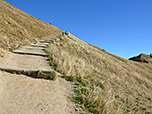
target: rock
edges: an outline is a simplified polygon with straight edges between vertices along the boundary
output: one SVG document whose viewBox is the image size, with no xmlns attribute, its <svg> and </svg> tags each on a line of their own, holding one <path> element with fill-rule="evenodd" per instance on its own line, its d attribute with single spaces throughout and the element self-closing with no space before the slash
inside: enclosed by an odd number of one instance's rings
<svg viewBox="0 0 152 114">
<path fill-rule="evenodd" d="M 79 108 L 79 105 L 76 104 L 76 107 Z"/>
<path fill-rule="evenodd" d="M 76 107 L 75 111 L 79 111 L 78 107 L 77 109 Z"/>
<path fill-rule="evenodd" d="M 129 60 L 130 60 L 138 62 L 147 63 L 152 63 L 148 60 L 152 58 L 148 55 L 144 54 L 140 54 L 140 55 L 133 57 L 129 58 Z"/>
</svg>

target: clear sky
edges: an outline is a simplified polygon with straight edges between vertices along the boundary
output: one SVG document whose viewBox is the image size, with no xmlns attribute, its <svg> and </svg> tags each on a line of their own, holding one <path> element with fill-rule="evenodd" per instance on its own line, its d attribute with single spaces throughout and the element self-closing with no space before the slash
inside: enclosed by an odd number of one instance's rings
<svg viewBox="0 0 152 114">
<path fill-rule="evenodd" d="M 20 9 L 28 13 L 33 16 L 53 25 L 54 25 L 65 31 L 65 30 L 70 32 L 82 40 L 86 42 L 97 46 L 113 54 L 126 58 L 137 55 L 141 53 L 145 53 L 147 54 L 152 53 L 152 0 L 5 0 Z"/>
</svg>

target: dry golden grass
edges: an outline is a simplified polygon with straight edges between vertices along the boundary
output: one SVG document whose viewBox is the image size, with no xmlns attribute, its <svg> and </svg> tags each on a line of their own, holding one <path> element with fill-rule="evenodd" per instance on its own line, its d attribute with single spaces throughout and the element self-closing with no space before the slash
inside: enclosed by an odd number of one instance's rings
<svg viewBox="0 0 152 114">
<path fill-rule="evenodd" d="M 2 0 L 0 0 L 0 48 L 6 49 L 11 48 L 16 48 L 20 46 L 21 45 L 25 45 L 30 43 L 34 43 L 41 39 L 44 39 L 56 37 L 61 35 L 61 30 L 54 26 L 41 21 L 40 20 L 33 17 L 18 9 L 6 2 Z"/>
<path fill-rule="evenodd" d="M 139 63 L 127 60 L 116 56 L 95 47 L 89 45 L 70 35 L 69 37 L 65 36 L 65 39 L 58 41 L 53 41 L 50 45 L 47 51 L 49 55 L 51 63 L 55 68 L 58 71 L 65 75 L 65 77 L 70 77 L 70 79 L 68 80 L 75 81 L 76 85 L 80 85 L 74 92 L 78 94 L 74 99 L 83 107 L 85 107 L 84 110 L 89 111 L 93 113 L 116 114 L 123 114 L 127 113 L 134 114 L 136 113 L 141 114 L 150 114 L 152 111 L 152 64 Z M 88 90 L 87 92 L 83 93 L 84 88 Z"/>
</svg>

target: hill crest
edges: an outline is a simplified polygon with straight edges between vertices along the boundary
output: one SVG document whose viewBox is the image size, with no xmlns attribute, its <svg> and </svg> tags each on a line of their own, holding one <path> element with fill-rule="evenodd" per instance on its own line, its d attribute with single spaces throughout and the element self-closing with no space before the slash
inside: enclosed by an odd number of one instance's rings
<svg viewBox="0 0 152 114">
<path fill-rule="evenodd" d="M 142 53 L 140 55 L 133 57 L 132 57 L 128 59 L 134 61 L 139 62 L 152 64 L 152 57 L 149 55 Z"/>
</svg>

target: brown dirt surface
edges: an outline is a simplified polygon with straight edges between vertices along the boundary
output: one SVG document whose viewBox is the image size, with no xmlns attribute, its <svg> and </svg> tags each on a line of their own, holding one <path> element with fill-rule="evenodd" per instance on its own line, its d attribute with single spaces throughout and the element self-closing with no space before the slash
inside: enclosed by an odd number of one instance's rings
<svg viewBox="0 0 152 114">
<path fill-rule="evenodd" d="M 36 79 L 24 76 L 25 75 L 19 75 L 11 74 L 3 72 L 0 71 L 0 114 L 62 114 L 67 114 L 74 113 L 74 107 L 73 103 L 71 103 L 69 96 L 71 94 L 72 88 L 71 84 L 63 79 L 59 78 L 55 81 L 46 80 L 40 79 Z"/>
</svg>

